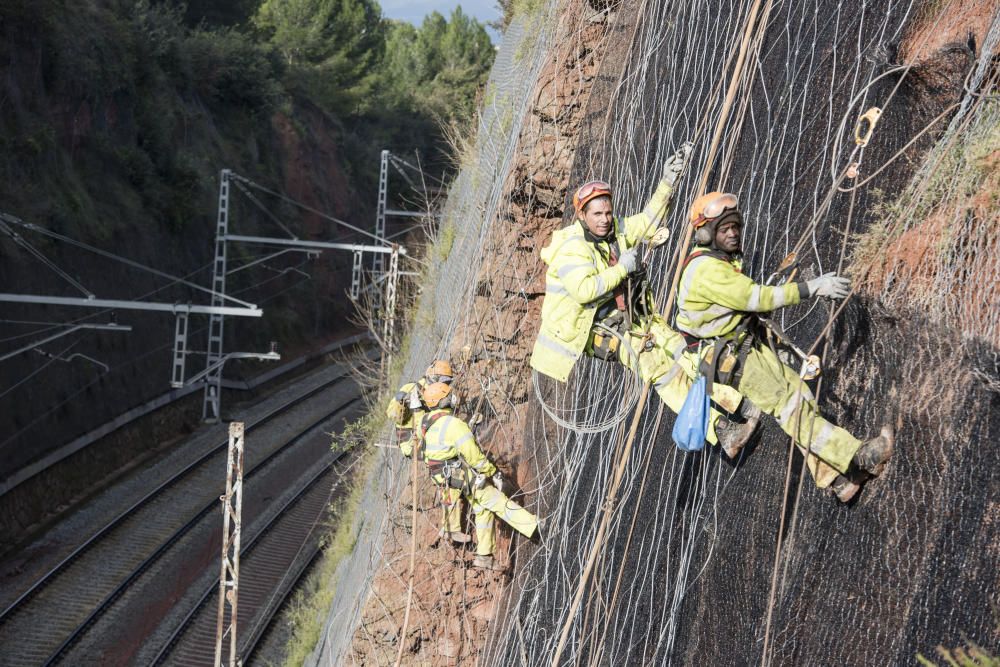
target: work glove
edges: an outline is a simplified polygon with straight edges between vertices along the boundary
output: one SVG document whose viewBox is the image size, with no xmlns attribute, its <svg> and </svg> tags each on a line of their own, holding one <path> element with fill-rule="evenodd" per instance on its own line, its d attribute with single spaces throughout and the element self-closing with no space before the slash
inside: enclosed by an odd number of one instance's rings
<svg viewBox="0 0 1000 667">
<path fill-rule="evenodd" d="M 672 187 L 676 184 L 683 172 L 690 156 L 693 150 L 693 144 L 690 142 L 684 142 L 676 152 L 664 162 L 662 179 Z"/>
<path fill-rule="evenodd" d="M 635 271 L 638 265 L 638 246 L 636 246 L 623 252 L 618 258 L 617 264 L 624 267 L 627 273 L 631 273 Z"/>
<path fill-rule="evenodd" d="M 656 248 L 664 244 L 669 238 L 670 230 L 664 227 L 659 227 L 656 231 L 650 239 L 649 238 L 648 245 L 652 248 Z"/>
<path fill-rule="evenodd" d="M 492 477 L 492 484 L 497 490 L 502 492 L 503 488 L 503 479 L 502 474 L 498 469 Z"/>
<path fill-rule="evenodd" d="M 850 292 L 851 286 L 851 282 L 849 278 L 841 277 L 832 272 L 806 282 L 810 296 L 825 296 L 837 299 L 844 299 Z"/>
<path fill-rule="evenodd" d="M 473 481 L 473 488 L 477 490 L 482 488 L 485 484 L 485 476 L 481 473 L 477 473 Z"/>
<path fill-rule="evenodd" d="M 478 427 L 483 421 L 483 417 L 481 413 L 475 413 L 469 421 L 468 424 L 474 435 L 477 431 Z"/>
<path fill-rule="evenodd" d="M 422 400 L 420 396 L 418 387 L 415 387 L 410 390 L 408 397 L 408 406 L 410 410 L 420 410 L 423 406 Z"/>
</svg>

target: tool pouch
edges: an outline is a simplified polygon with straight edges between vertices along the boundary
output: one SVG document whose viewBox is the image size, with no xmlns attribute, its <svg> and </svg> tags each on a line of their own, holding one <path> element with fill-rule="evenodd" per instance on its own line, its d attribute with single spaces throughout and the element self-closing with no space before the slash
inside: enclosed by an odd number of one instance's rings
<svg viewBox="0 0 1000 667">
<path fill-rule="evenodd" d="M 707 353 L 700 363 L 700 370 L 708 379 L 709 383 L 718 382 L 733 387 L 737 387 L 741 378 L 745 359 L 753 345 L 755 337 L 751 332 L 747 331 L 738 345 L 734 339 L 718 339 L 712 344 Z"/>
<path fill-rule="evenodd" d="M 593 356 L 606 361 L 619 361 L 618 353 L 620 344 L 620 338 L 612 334 L 608 329 L 621 333 L 624 327 L 624 315 L 620 310 L 616 310 L 601 321 L 601 327 L 594 326 L 591 331 L 591 344 Z"/>
<path fill-rule="evenodd" d="M 618 360 L 619 339 L 606 331 L 595 328 L 592 332 L 592 340 L 593 356 L 606 361 L 614 361 Z"/>
</svg>

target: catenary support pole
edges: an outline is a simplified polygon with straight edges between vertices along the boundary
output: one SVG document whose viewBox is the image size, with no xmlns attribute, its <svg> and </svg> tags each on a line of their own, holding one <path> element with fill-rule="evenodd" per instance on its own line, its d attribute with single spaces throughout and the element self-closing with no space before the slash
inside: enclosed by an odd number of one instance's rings
<svg viewBox="0 0 1000 667">
<path fill-rule="evenodd" d="M 203 421 L 214 422 L 220 420 L 222 367 L 219 363 L 223 355 L 224 315 L 213 313 L 210 317 L 206 365 L 206 369 L 210 369 L 206 377 L 203 398 Z M 228 229 L 229 211 L 230 169 L 223 169 L 220 174 L 220 184 L 212 284 L 212 306 L 223 306 L 226 282 L 226 268 L 227 252 L 226 237 Z"/>
<path fill-rule="evenodd" d="M 231 422 L 229 426 L 229 442 L 227 462 L 226 492 L 221 498 L 223 505 L 223 532 L 215 656 L 215 667 L 239 667 L 240 663 L 237 653 L 237 621 L 239 578 L 239 559 L 240 555 L 245 426 L 243 422 Z M 222 657 L 224 641 L 227 635 L 229 639 L 228 662 L 223 662 Z M 227 607 L 229 620 L 226 625 Z"/>
</svg>

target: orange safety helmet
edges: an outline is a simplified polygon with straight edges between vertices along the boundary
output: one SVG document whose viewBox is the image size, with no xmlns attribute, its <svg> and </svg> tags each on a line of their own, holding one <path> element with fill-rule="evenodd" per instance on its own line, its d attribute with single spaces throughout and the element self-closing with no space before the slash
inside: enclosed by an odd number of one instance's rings
<svg viewBox="0 0 1000 667">
<path fill-rule="evenodd" d="M 577 189 L 573 197 L 573 204 L 578 214 L 582 212 L 587 203 L 592 200 L 599 197 L 606 196 L 610 198 L 612 194 L 611 186 L 607 183 L 599 180 L 595 180 L 586 183 Z"/>
<path fill-rule="evenodd" d="M 699 245 L 711 245 L 717 224 L 726 213 L 730 211 L 739 216 L 739 200 L 734 194 L 715 191 L 699 196 L 692 204 L 689 215 L 690 222 L 695 231 L 694 236 L 695 243 Z"/>
<path fill-rule="evenodd" d="M 438 377 L 445 376 L 450 380 L 454 375 L 452 367 L 449 361 L 438 359 L 433 362 L 427 369 L 424 376 L 435 381 L 441 381 L 437 379 Z"/>
<path fill-rule="evenodd" d="M 436 382 L 428 385 L 423 389 L 422 396 L 424 403 L 430 409 L 450 407 L 450 397 L 452 390 L 450 385 L 442 382 Z"/>
</svg>

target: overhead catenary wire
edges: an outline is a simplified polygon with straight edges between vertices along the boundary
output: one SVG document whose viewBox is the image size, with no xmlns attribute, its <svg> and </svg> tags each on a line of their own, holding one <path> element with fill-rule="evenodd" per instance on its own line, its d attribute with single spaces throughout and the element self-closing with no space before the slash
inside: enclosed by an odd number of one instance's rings
<svg viewBox="0 0 1000 667">
<path fill-rule="evenodd" d="M 286 194 L 265 187 L 244 176 L 231 172 L 230 177 L 234 180 L 265 193 L 293 206 L 313 214 L 327 221 L 332 222 L 369 238 L 383 245 L 392 245 L 367 230 L 363 229 L 291 197 Z"/>
<path fill-rule="evenodd" d="M 189 281 L 182 277 L 175 276 L 151 267 L 147 265 L 121 256 L 45 228 L 33 223 L 28 223 L 9 215 L 0 213 L 0 215 L 5 221 L 23 228 L 52 238 L 95 254 L 109 260 L 124 264 L 132 268 L 170 280 L 172 284 L 181 284 L 192 289 L 227 300 L 248 308 L 253 308 L 254 304 L 238 299 L 228 294 L 219 294 L 210 288 Z"/>
</svg>

